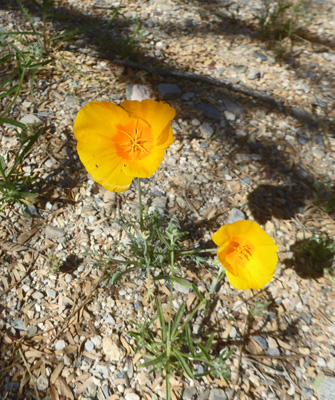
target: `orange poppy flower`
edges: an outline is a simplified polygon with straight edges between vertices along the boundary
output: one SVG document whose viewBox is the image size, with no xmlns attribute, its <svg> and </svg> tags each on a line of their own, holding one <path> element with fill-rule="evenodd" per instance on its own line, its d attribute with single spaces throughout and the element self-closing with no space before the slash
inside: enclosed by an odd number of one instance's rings
<svg viewBox="0 0 335 400">
<path fill-rule="evenodd" d="M 134 177 L 145 178 L 150 177 L 158 168 L 163 159 L 165 149 L 173 143 L 173 132 L 170 124 L 175 115 L 175 110 L 166 103 L 149 100 L 143 100 L 142 102 L 134 101 L 123 101 L 119 107 L 109 102 L 93 101 L 85 105 L 79 112 L 75 120 L 73 129 L 77 142 L 77 148 L 78 154 L 87 171 L 91 174 L 94 180 L 110 191 L 123 192 L 129 187 Z"/>
<path fill-rule="evenodd" d="M 216 232 L 212 236 L 214 243 L 219 246 L 218 253 L 218 258 L 226 272 L 229 283 L 237 289 L 241 290 L 250 289 L 260 289 L 273 278 L 274 273 L 278 259 L 277 254 L 278 248 L 273 239 L 254 221 L 238 221 L 232 224 L 228 224 L 223 226 Z"/>
</svg>

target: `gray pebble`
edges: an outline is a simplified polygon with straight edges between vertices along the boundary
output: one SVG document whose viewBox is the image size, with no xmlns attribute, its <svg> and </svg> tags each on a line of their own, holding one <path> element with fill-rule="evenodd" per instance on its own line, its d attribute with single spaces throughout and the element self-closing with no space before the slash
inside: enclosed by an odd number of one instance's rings
<svg viewBox="0 0 335 400">
<path fill-rule="evenodd" d="M 58 340 L 55 344 L 55 349 L 58 350 L 63 350 L 66 346 L 67 345 L 65 341 L 63 340 Z"/>
<path fill-rule="evenodd" d="M 232 65 L 231 68 L 240 73 L 244 73 L 246 72 L 248 67 L 245 65 Z"/>
<path fill-rule="evenodd" d="M 173 99 L 179 97 L 181 94 L 182 93 L 179 87 L 175 84 L 159 84 L 157 87 L 158 90 L 162 99 Z"/>
<path fill-rule="evenodd" d="M 253 54 L 258 58 L 259 58 L 263 61 L 267 61 L 267 56 L 264 54 L 260 52 L 255 51 Z"/>
<path fill-rule="evenodd" d="M 49 239 L 56 239 L 65 236 L 65 230 L 62 228 L 57 227 L 49 225 L 47 225 L 45 230 L 46 236 Z"/>
<path fill-rule="evenodd" d="M 216 108 L 212 106 L 210 106 L 206 104 L 201 103 L 197 105 L 196 104 L 196 108 L 201 111 L 202 111 L 205 116 L 210 119 L 216 120 L 220 120 L 222 116 L 220 111 Z"/>
<path fill-rule="evenodd" d="M 253 80 L 258 79 L 262 77 L 262 73 L 259 70 L 255 69 L 251 69 L 247 77 L 249 80 Z"/>
<path fill-rule="evenodd" d="M 229 224 L 236 222 L 236 221 L 245 220 L 246 218 L 245 214 L 241 211 L 235 208 L 232 208 L 230 212 L 228 217 L 227 222 Z"/>
<path fill-rule="evenodd" d="M 188 387 L 183 390 L 182 397 L 183 400 L 192 400 L 197 393 L 197 392 L 196 388 L 192 387 Z"/>
<path fill-rule="evenodd" d="M 210 392 L 208 400 L 227 400 L 227 396 L 224 390 L 216 388 L 217 389 L 212 389 Z"/>
<path fill-rule="evenodd" d="M 55 299 L 57 296 L 57 292 L 53 289 L 47 289 L 46 292 L 48 297 Z"/>
<path fill-rule="evenodd" d="M 277 348 L 270 348 L 266 351 L 266 355 L 273 356 L 273 357 L 278 356 L 282 355 L 281 354 L 279 349 Z"/>
<path fill-rule="evenodd" d="M 41 119 L 36 116 L 37 115 L 30 114 L 28 114 L 22 118 L 19 122 L 20 122 L 27 125 L 35 124 L 39 124 L 38 125 L 42 123 Z"/>
<path fill-rule="evenodd" d="M 6 383 L 3 387 L 4 391 L 18 391 L 19 389 L 19 382 L 8 382 L 10 383 Z"/>
<path fill-rule="evenodd" d="M 200 127 L 200 132 L 203 138 L 208 139 L 213 135 L 214 131 L 214 130 L 211 125 L 207 123 L 203 123 Z"/>
<path fill-rule="evenodd" d="M 193 99 L 195 95 L 195 94 L 191 92 L 186 92 L 188 93 L 184 93 L 181 97 L 181 99 L 185 101 L 189 101 Z"/>
<path fill-rule="evenodd" d="M 210 390 L 208 389 L 204 390 L 206 391 L 201 392 L 197 398 L 197 400 L 208 400 L 210 392 Z"/>
<path fill-rule="evenodd" d="M 298 136 L 298 140 L 299 144 L 304 145 L 308 143 L 309 139 L 305 136 Z"/>
<path fill-rule="evenodd" d="M 43 391 L 47 390 L 49 386 L 49 382 L 48 378 L 44 375 L 40 375 L 36 382 L 37 389 L 41 391 Z"/>
<path fill-rule="evenodd" d="M 40 217 L 40 213 L 39 215 L 37 208 L 33 205 L 29 205 L 23 204 L 22 207 L 22 213 L 34 217 Z"/>
<path fill-rule="evenodd" d="M 73 279 L 72 275 L 68 274 L 66 274 L 64 278 L 66 283 L 70 283 Z"/>
<path fill-rule="evenodd" d="M 323 368 L 324 367 L 326 366 L 326 362 L 324 358 L 320 357 L 318 357 L 317 360 L 318 365 Z"/>
<path fill-rule="evenodd" d="M 92 351 L 94 348 L 94 343 L 91 341 L 87 341 L 85 344 L 85 349 L 88 351 Z"/>
<path fill-rule="evenodd" d="M 264 351 L 266 351 L 268 348 L 268 344 L 266 340 L 263 336 L 257 335 L 255 336 L 253 336 L 252 339 L 259 344 Z"/>
</svg>

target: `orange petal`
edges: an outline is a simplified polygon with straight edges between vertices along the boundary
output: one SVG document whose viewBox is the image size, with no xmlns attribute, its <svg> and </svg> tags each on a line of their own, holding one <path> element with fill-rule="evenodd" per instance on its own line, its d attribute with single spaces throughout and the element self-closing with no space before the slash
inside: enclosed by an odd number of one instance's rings
<svg viewBox="0 0 335 400">
<path fill-rule="evenodd" d="M 161 145 L 170 139 L 172 129 L 168 131 L 167 127 L 175 116 L 175 110 L 165 102 L 159 102 L 151 100 L 144 100 L 140 102 L 138 101 L 125 101 L 120 104 L 121 107 L 138 117 L 143 119 L 151 126 L 157 145 Z"/>
<path fill-rule="evenodd" d="M 127 112 L 120 107 L 108 102 L 92 101 L 85 105 L 79 112 L 75 120 L 73 129 L 75 137 L 79 141 L 83 141 L 87 144 L 88 148 L 95 139 L 97 135 L 111 138 L 116 132 L 116 124 L 126 125 L 129 121 L 129 116 Z"/>
</svg>

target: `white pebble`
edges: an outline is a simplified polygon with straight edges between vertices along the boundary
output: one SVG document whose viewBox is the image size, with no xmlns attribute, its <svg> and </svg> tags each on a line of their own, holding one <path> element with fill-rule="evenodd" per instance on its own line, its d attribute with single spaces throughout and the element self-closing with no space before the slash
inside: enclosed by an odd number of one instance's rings
<svg viewBox="0 0 335 400">
<path fill-rule="evenodd" d="M 58 340 L 55 344 L 55 349 L 58 350 L 63 350 L 66 346 L 66 342 L 63 340 Z"/>
</svg>

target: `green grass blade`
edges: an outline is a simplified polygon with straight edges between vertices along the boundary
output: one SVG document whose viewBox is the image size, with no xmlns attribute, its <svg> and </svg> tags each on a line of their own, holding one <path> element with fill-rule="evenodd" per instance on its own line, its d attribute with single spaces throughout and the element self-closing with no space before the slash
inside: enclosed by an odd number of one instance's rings
<svg viewBox="0 0 335 400">
<path fill-rule="evenodd" d="M 0 124 L 5 123 L 10 124 L 14 126 L 16 126 L 22 129 L 26 129 L 26 125 L 24 124 L 9 118 L 0 118 Z"/>
<path fill-rule="evenodd" d="M 192 355 L 192 357 L 196 357 L 196 354 L 194 349 L 193 342 L 191 335 L 191 331 L 189 325 L 187 325 L 185 329 L 186 333 L 186 336 L 188 347 Z"/>
<path fill-rule="evenodd" d="M 186 305 L 185 302 L 183 302 L 180 307 L 174 319 L 174 320 L 171 331 L 171 340 L 174 340 L 175 336 L 178 331 L 178 327 L 181 320 L 184 315 Z"/>
<path fill-rule="evenodd" d="M 179 362 L 184 372 L 192 379 L 194 379 L 194 376 L 191 370 L 184 357 L 185 357 L 179 350 L 175 349 L 173 351 L 174 356 L 175 355 Z"/>
<path fill-rule="evenodd" d="M 0 99 L 3 98 L 4 98 L 11 95 L 11 94 L 17 90 L 18 86 L 18 84 L 15 85 L 9 89 L 8 88 L 7 92 L 3 93 L 0 94 Z"/>
<path fill-rule="evenodd" d="M 157 308 L 160 324 L 162 331 L 162 340 L 164 343 L 167 339 L 167 329 L 163 313 L 163 311 L 161 301 L 159 296 L 157 299 Z"/>
<path fill-rule="evenodd" d="M 166 358 L 166 353 L 164 352 L 158 357 L 157 357 L 153 360 L 146 362 L 142 364 L 141 363 L 141 367 L 146 367 L 162 365 L 164 362 Z"/>
</svg>

